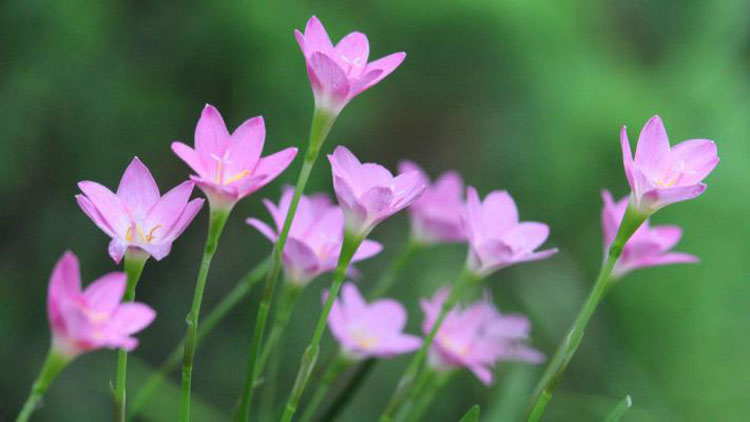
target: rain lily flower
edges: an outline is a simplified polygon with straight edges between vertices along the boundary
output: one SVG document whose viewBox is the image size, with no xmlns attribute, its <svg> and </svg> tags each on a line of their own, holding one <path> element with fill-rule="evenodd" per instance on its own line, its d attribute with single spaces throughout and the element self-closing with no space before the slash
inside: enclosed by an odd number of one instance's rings
<svg viewBox="0 0 750 422">
<path fill-rule="evenodd" d="M 71 358 L 85 352 L 101 348 L 121 348 L 129 351 L 135 348 L 139 342 L 132 335 L 147 327 L 154 320 L 155 312 L 145 304 L 135 302 L 121 303 L 126 287 L 126 274 L 120 272 L 106 274 L 89 285 L 85 290 L 81 289 L 80 271 L 77 257 L 72 252 L 66 252 L 56 264 L 50 280 L 47 303 L 49 320 L 52 333 L 52 347 L 58 354 Z"/>
<path fill-rule="evenodd" d="M 646 220 L 635 232 L 624 246 L 622 253 L 612 273 L 613 277 L 618 278 L 633 270 L 646 267 L 682 263 L 697 263 L 699 258 L 686 253 L 670 252 L 670 249 L 676 245 L 682 236 L 682 231 L 680 227 L 672 225 L 650 226 Z M 605 251 L 605 255 L 614 240 L 618 229 L 628 206 L 629 198 L 627 197 L 615 202 L 609 191 L 603 190 L 602 195 L 604 206 L 602 213 L 602 223 Z"/>
<path fill-rule="evenodd" d="M 669 204 L 694 198 L 702 194 L 707 186 L 700 182 L 713 170 L 719 160 L 715 143 L 706 139 L 693 139 L 682 142 L 670 148 L 666 130 L 659 116 L 654 115 L 646 124 L 640 133 L 634 159 L 631 152 L 626 127 L 622 128 L 620 136 L 626 177 L 632 191 L 632 205 L 641 214 L 648 215 Z"/>
<path fill-rule="evenodd" d="M 405 53 L 398 52 L 368 63 L 369 49 L 368 38 L 361 32 L 352 32 L 346 36 L 334 47 L 325 29 L 317 17 L 313 16 L 308 20 L 304 34 L 295 29 L 295 36 L 307 63 L 307 71 L 314 94 L 316 107 L 324 110 L 336 116 L 350 100 L 360 93 L 381 81 L 398 67 L 404 61 Z"/>
<path fill-rule="evenodd" d="M 260 158 L 265 140 L 265 127 L 263 118 L 259 116 L 247 120 L 230 135 L 218 110 L 207 103 L 195 129 L 195 150 L 180 142 L 173 142 L 172 147 L 173 152 L 198 174 L 190 178 L 202 189 L 208 198 L 212 208 L 229 210 L 239 200 L 251 194 L 275 179 L 291 162 L 297 154 L 297 148 L 288 148 L 274 154 Z"/>
<path fill-rule="evenodd" d="M 345 283 L 342 287 L 341 297 L 335 300 L 328 318 L 328 324 L 333 335 L 339 343 L 346 356 L 356 359 L 360 359 L 374 357 L 385 358 L 414 351 L 420 347 L 422 342 L 419 337 L 403 333 L 407 318 L 406 309 L 398 302 L 391 299 L 379 299 L 368 305 L 353 283 Z"/>
<path fill-rule="evenodd" d="M 284 248 L 283 259 L 285 273 L 287 280 L 299 285 L 304 285 L 319 275 L 332 271 L 336 268 L 342 246 L 344 233 L 344 217 L 341 208 L 331 202 L 330 198 L 325 194 L 309 195 L 302 195 Z M 275 230 L 263 222 L 254 218 L 247 219 L 247 223 L 254 227 L 272 242 L 276 242 L 284 224 L 295 190 L 290 187 L 285 187 L 278 205 L 265 198 L 264 203 L 274 222 Z M 356 262 L 372 257 L 383 249 L 380 243 L 364 239 L 351 261 Z"/>
<path fill-rule="evenodd" d="M 372 163 L 362 164 L 347 148 L 339 146 L 328 157 L 332 167 L 334 191 L 343 210 L 346 222 L 346 229 L 352 233 L 364 237 L 380 222 L 399 211 L 411 205 L 424 191 L 426 187 L 418 172 L 402 173 L 395 177 L 385 167 Z"/>
<path fill-rule="evenodd" d="M 161 196 L 157 185 L 147 167 L 136 157 L 124 172 L 116 193 L 98 183 L 90 181 L 82 181 L 78 185 L 83 194 L 76 195 L 77 202 L 86 215 L 103 231 L 112 239 L 109 245 L 109 253 L 115 262 L 119 263 L 126 251 L 130 248 L 143 251 L 158 260 L 168 255 L 172 244 L 183 232 L 203 205 L 203 199 L 189 200 L 194 186 L 192 182 L 186 181 Z"/>
<path fill-rule="evenodd" d="M 410 215 L 412 235 L 417 242 L 428 244 L 442 242 L 458 242 L 466 239 L 461 222 L 461 214 L 464 206 L 463 195 L 463 182 L 459 174 L 452 170 L 441 175 L 431 186 L 427 175 L 421 168 L 411 161 L 402 161 L 399 166 L 400 173 L 418 172 L 421 180 L 427 187 L 423 195 L 410 206 L 408 210 Z"/>
<path fill-rule="evenodd" d="M 494 377 L 492 369 L 495 363 L 502 361 L 521 361 L 535 364 L 544 361 L 544 355 L 523 343 L 528 339 L 531 327 L 528 319 L 521 315 L 501 314 L 489 300 L 485 298 L 464 309 L 454 308 L 446 317 L 436 335 L 429 352 L 429 365 L 438 370 L 451 370 L 457 367 L 465 367 L 470 370 L 485 384 L 492 384 Z M 443 303 L 449 295 L 449 288 L 439 289 L 431 300 L 423 299 L 421 305 L 425 318 L 423 325 L 424 332 L 429 333 L 439 313 Z"/>
<path fill-rule="evenodd" d="M 479 275 L 485 276 L 497 270 L 517 263 L 544 259 L 556 253 L 558 249 L 550 249 L 538 252 L 534 252 L 548 237 L 549 229 L 546 224 L 535 222 L 520 222 L 516 206 L 510 195 L 505 191 L 492 191 L 482 203 L 474 187 L 469 187 L 467 193 L 467 202 L 463 218 L 463 222 L 469 243 L 468 267 Z"/>
</svg>

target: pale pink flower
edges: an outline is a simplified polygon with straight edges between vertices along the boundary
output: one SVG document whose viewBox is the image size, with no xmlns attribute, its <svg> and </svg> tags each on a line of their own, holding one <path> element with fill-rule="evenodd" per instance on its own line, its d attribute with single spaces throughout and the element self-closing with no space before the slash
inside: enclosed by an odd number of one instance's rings
<svg viewBox="0 0 750 422">
<path fill-rule="evenodd" d="M 73 253 L 67 251 L 57 263 L 50 279 L 47 304 L 48 314 L 52 335 L 52 347 L 57 353 L 71 358 L 81 353 L 101 348 L 120 348 L 130 351 L 138 345 L 138 340 L 131 336 L 149 325 L 155 317 L 155 312 L 145 304 L 135 302 L 121 303 L 126 287 L 126 273 L 115 272 L 104 275 L 92 283 L 82 292 L 78 259 Z"/>
<path fill-rule="evenodd" d="M 76 195 L 77 202 L 86 215 L 103 231 L 112 239 L 109 245 L 109 253 L 115 262 L 119 263 L 128 248 L 139 249 L 159 260 L 168 255 L 172 244 L 183 232 L 203 205 L 203 199 L 189 200 L 194 186 L 192 182 L 186 181 L 161 196 L 157 185 L 147 167 L 136 157 L 124 172 L 116 193 L 98 183 L 90 181 L 81 181 L 78 185 L 83 194 Z"/>
<path fill-rule="evenodd" d="M 505 191 L 492 191 L 482 203 L 474 187 L 469 187 L 467 191 L 467 203 L 462 219 L 469 244 L 469 252 L 468 263 L 469 268 L 479 274 L 485 276 L 494 271 L 517 263 L 544 259 L 556 253 L 558 249 L 551 249 L 535 252 L 537 248 L 543 244 L 549 235 L 549 229 L 546 224 L 535 222 L 520 222 L 516 206 L 510 195 Z"/>
<path fill-rule="evenodd" d="M 328 156 L 332 169 L 334 190 L 344 213 L 347 230 L 364 237 L 380 222 L 399 211 L 411 205 L 424 191 L 426 187 L 418 172 L 411 172 L 399 174 L 395 177 L 383 166 L 372 163 L 362 163 L 346 148 L 338 145 L 333 154 Z"/>
<path fill-rule="evenodd" d="M 612 273 L 613 277 L 618 278 L 633 270 L 646 267 L 682 263 L 698 263 L 698 258 L 689 254 L 669 251 L 679 242 L 682 235 L 682 229 L 674 225 L 650 226 L 647 219 L 635 232 L 626 243 Z M 609 191 L 603 189 L 602 194 L 604 205 L 602 212 L 602 221 L 604 244 L 606 254 L 615 238 L 621 222 L 628 206 L 629 198 L 625 197 L 615 203 Z"/>
<path fill-rule="evenodd" d="M 531 327 L 529 320 L 524 315 L 501 314 L 489 299 L 485 298 L 463 309 L 458 307 L 449 312 L 438 331 L 429 352 L 429 364 L 439 370 L 447 370 L 459 367 L 465 367 L 470 370 L 484 383 L 488 385 L 493 382 L 494 376 L 492 368 L 499 361 L 521 361 L 535 364 L 544 361 L 544 355 L 524 343 L 528 339 Z M 449 293 L 449 289 L 444 288 L 437 291 L 430 300 L 421 299 L 421 307 L 426 316 L 422 326 L 425 333 L 429 333 Z"/>
<path fill-rule="evenodd" d="M 208 198 L 212 207 L 229 209 L 239 200 L 251 194 L 275 179 L 281 172 L 285 170 L 297 154 L 297 149 L 292 147 L 262 158 L 261 154 L 265 140 L 265 127 L 263 118 L 259 116 L 246 120 L 230 135 L 218 110 L 207 103 L 195 129 L 195 150 L 180 142 L 172 142 L 172 151 L 198 174 L 190 177 L 202 189 Z"/>
<path fill-rule="evenodd" d="M 416 171 L 420 176 L 422 181 L 427 187 L 423 195 L 412 204 L 408 210 L 410 216 L 412 235 L 416 241 L 427 244 L 443 242 L 458 242 L 466 239 L 461 222 L 461 214 L 464 206 L 463 195 L 463 182 L 461 176 L 456 171 L 449 171 L 441 175 L 432 185 L 427 175 L 421 168 L 411 161 L 402 161 L 399 166 L 399 172 L 404 173 Z"/>
<path fill-rule="evenodd" d="M 353 32 L 347 35 L 334 47 L 321 22 L 314 16 L 308 20 L 304 34 L 295 29 L 295 36 L 307 63 L 307 69 L 315 99 L 316 107 L 324 109 L 336 116 L 350 100 L 363 91 L 378 83 L 397 68 L 403 61 L 406 54 L 402 52 L 394 53 L 372 62 L 368 63 L 369 49 L 368 39 L 363 33 Z"/>
<path fill-rule="evenodd" d="M 289 281 L 303 285 L 320 275 L 335 270 L 342 246 L 344 233 L 344 218 L 341 208 L 332 203 L 327 194 L 317 194 L 308 196 L 302 195 L 284 248 L 283 259 L 285 274 Z M 272 242 L 276 242 L 284 224 L 295 190 L 290 187 L 285 187 L 278 205 L 265 198 L 264 203 L 274 222 L 275 229 L 255 218 L 247 218 L 247 223 L 253 226 Z M 381 243 L 364 239 L 351 261 L 356 262 L 375 256 L 382 250 Z"/>
<path fill-rule="evenodd" d="M 421 347 L 422 342 L 419 337 L 403 333 L 407 319 L 406 309 L 397 301 L 390 299 L 378 299 L 368 305 L 354 284 L 346 283 L 342 286 L 340 298 L 335 299 L 328 318 L 328 324 L 334 336 L 347 356 L 357 359 L 373 357 L 385 358 L 411 352 Z"/>
<path fill-rule="evenodd" d="M 719 160 L 715 143 L 706 139 L 693 139 L 682 142 L 670 148 L 666 130 L 659 116 L 654 115 L 646 124 L 640 133 L 634 159 L 633 159 L 625 125 L 621 131 L 620 138 L 626 176 L 632 191 L 632 204 L 639 213 L 648 215 L 669 204 L 694 198 L 702 194 L 707 186 L 700 182 L 713 170 Z"/>
</svg>

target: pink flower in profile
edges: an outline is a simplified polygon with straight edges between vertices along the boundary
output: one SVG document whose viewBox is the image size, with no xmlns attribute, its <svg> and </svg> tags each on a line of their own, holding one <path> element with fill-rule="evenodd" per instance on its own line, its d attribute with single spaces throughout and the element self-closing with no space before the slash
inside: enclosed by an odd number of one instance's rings
<svg viewBox="0 0 750 422">
<path fill-rule="evenodd" d="M 431 186 L 427 175 L 421 168 L 411 161 L 402 161 L 399 166 L 400 173 L 418 172 L 423 183 L 427 186 L 423 195 L 408 208 L 410 216 L 413 238 L 419 242 L 428 244 L 442 242 L 458 242 L 466 239 L 461 222 L 461 214 L 464 206 L 463 195 L 463 182 L 459 174 L 452 170 L 441 175 Z"/>
<path fill-rule="evenodd" d="M 47 307 L 52 336 L 52 347 L 57 353 L 71 358 L 81 353 L 101 348 L 120 348 L 130 351 L 138 345 L 137 339 L 131 336 L 149 325 L 155 317 L 155 312 L 145 304 L 135 302 L 121 303 L 126 287 L 126 275 L 120 272 L 107 274 L 94 281 L 82 292 L 78 259 L 72 252 L 66 252 L 55 266 L 49 283 Z"/>
<path fill-rule="evenodd" d="M 646 124 L 640 133 L 634 160 L 632 155 L 626 129 L 623 125 L 620 136 L 626 177 L 631 188 L 633 205 L 640 213 L 648 215 L 669 204 L 694 198 L 702 194 L 707 186 L 700 182 L 713 170 L 719 160 L 715 143 L 706 139 L 693 139 L 682 142 L 670 148 L 666 130 L 659 116 L 654 115 Z"/>
<path fill-rule="evenodd" d="M 218 110 L 207 103 L 195 129 L 195 150 L 180 142 L 171 143 L 173 152 L 196 172 L 191 178 L 206 194 L 212 207 L 230 209 L 239 200 L 251 194 L 273 180 L 289 165 L 296 155 L 297 148 L 288 148 L 266 157 L 261 157 L 265 139 L 265 127 L 263 118 L 259 116 L 247 120 L 230 135 Z"/>
<path fill-rule="evenodd" d="M 364 237 L 380 222 L 399 211 L 411 205 L 424 191 L 426 186 L 417 172 L 402 173 L 395 177 L 385 167 L 372 163 L 362 164 L 348 149 L 339 145 L 332 154 L 328 156 L 332 169 L 334 190 L 344 213 L 347 230 Z"/>
<path fill-rule="evenodd" d="M 465 367 L 470 370 L 484 383 L 488 385 L 492 383 L 494 378 L 492 368 L 495 363 L 502 361 L 521 361 L 535 364 L 544 361 L 544 355 L 523 343 L 528 339 L 531 327 L 529 321 L 525 316 L 508 314 L 502 315 L 489 299 L 485 298 L 464 309 L 454 308 L 446 317 L 436 335 L 430 350 L 430 365 L 439 370 L 446 370 L 458 367 Z M 423 331 L 429 333 L 450 290 L 444 288 L 437 291 L 430 300 L 422 299 L 421 306 L 425 316 Z"/>
<path fill-rule="evenodd" d="M 671 252 L 669 250 L 678 243 L 682 235 L 682 231 L 680 227 L 672 225 L 650 226 L 647 220 L 633 234 L 625 245 L 612 273 L 613 277 L 618 278 L 633 270 L 648 267 L 680 263 L 698 263 L 698 258 L 687 253 Z M 604 205 L 602 212 L 602 223 L 605 251 L 605 255 L 616 236 L 617 231 L 627 209 L 629 198 L 625 197 L 615 203 L 609 191 L 603 189 L 602 194 Z"/>
<path fill-rule="evenodd" d="M 112 239 L 109 245 L 109 253 L 115 262 L 119 263 L 128 248 L 139 249 L 159 260 L 168 255 L 172 244 L 183 232 L 203 205 L 203 199 L 189 200 L 194 186 L 192 182 L 186 181 L 161 196 L 157 185 L 147 167 L 136 157 L 125 170 L 116 193 L 98 183 L 90 181 L 81 181 L 78 185 L 83 194 L 76 195 L 77 202 L 86 215 L 103 231 Z"/>
<path fill-rule="evenodd" d="M 492 191 L 482 203 L 474 187 L 469 187 L 467 193 L 467 202 L 463 218 L 463 222 L 469 243 L 469 251 L 468 264 L 469 268 L 478 274 L 485 276 L 494 271 L 517 263 L 544 259 L 556 253 L 558 249 L 550 249 L 538 252 L 533 252 L 546 241 L 550 230 L 546 224 L 535 222 L 520 222 L 516 206 L 510 195 L 505 191 Z"/>
<path fill-rule="evenodd" d="M 385 358 L 413 351 L 421 347 L 422 342 L 419 337 L 403 333 L 407 318 L 406 309 L 398 302 L 391 299 L 379 299 L 368 305 L 353 283 L 345 283 L 342 287 L 341 296 L 335 300 L 328 318 L 328 323 L 332 333 L 347 356 L 357 359 L 373 357 Z"/>
<path fill-rule="evenodd" d="M 350 100 L 363 91 L 378 83 L 397 68 L 404 61 L 405 53 L 398 52 L 368 63 L 369 49 L 368 38 L 361 32 L 352 32 L 346 36 L 334 47 L 321 22 L 314 16 L 308 20 L 304 34 L 295 29 L 295 36 L 307 63 L 307 69 L 315 99 L 316 107 L 324 109 L 336 116 Z"/>
<path fill-rule="evenodd" d="M 285 275 L 289 281 L 302 285 L 306 284 L 317 276 L 335 270 L 343 243 L 344 227 L 344 219 L 341 208 L 331 203 L 330 198 L 324 194 L 301 196 L 284 250 L 283 256 Z M 247 223 L 253 226 L 272 242 L 276 242 L 284 224 L 295 190 L 290 187 L 285 187 L 278 205 L 265 198 L 264 203 L 274 222 L 275 230 L 263 222 L 254 218 L 247 219 Z M 381 243 L 364 239 L 351 261 L 357 262 L 374 256 L 382 250 Z"/>
</svg>

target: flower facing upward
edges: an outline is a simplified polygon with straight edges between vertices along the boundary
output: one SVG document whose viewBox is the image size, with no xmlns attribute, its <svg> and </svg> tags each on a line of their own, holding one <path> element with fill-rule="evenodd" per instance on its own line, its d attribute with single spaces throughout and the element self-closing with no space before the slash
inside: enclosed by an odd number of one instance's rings
<svg viewBox="0 0 750 422">
<path fill-rule="evenodd" d="M 307 63 L 307 69 L 315 99 L 316 107 L 324 109 L 336 116 L 352 98 L 379 82 L 396 69 L 404 61 L 405 53 L 398 52 L 368 63 L 369 45 L 367 37 L 359 32 L 352 32 L 345 37 L 334 47 L 321 22 L 314 16 L 308 20 L 304 34 L 295 29 L 295 36 Z"/>
<path fill-rule="evenodd" d="M 237 201 L 261 188 L 278 176 L 289 165 L 296 155 L 297 148 L 288 148 L 274 154 L 260 158 L 265 140 L 265 127 L 263 118 L 259 116 L 247 120 L 230 135 L 218 110 L 207 103 L 195 129 L 195 150 L 180 142 L 174 142 L 171 148 L 196 174 L 190 177 L 206 194 L 212 207 L 230 209 Z"/>
<path fill-rule="evenodd" d="M 625 245 L 613 271 L 613 276 L 618 278 L 635 269 L 654 266 L 681 263 L 693 263 L 698 262 L 698 258 L 687 253 L 670 252 L 670 249 L 676 245 L 682 236 L 682 231 L 680 227 L 672 225 L 650 226 L 646 220 L 631 237 Z M 629 198 L 627 197 L 615 202 L 609 191 L 603 190 L 602 195 L 604 206 L 602 212 L 602 222 L 605 252 L 605 256 L 615 237 L 618 229 L 628 206 Z"/>
<path fill-rule="evenodd" d="M 334 153 L 328 156 L 332 169 L 334 190 L 344 213 L 347 230 L 360 236 L 366 236 L 377 224 L 390 216 L 412 204 L 424 191 L 426 186 L 417 172 L 402 173 L 395 177 L 385 167 L 372 163 L 361 163 L 347 148 L 340 146 L 335 149 Z"/>
<path fill-rule="evenodd" d="M 53 349 L 60 354 L 71 358 L 81 353 L 101 348 L 122 348 L 129 351 L 137 346 L 138 340 L 130 336 L 149 325 L 155 317 L 155 312 L 145 304 L 135 302 L 129 303 L 121 303 L 126 287 L 126 275 L 122 273 L 109 273 L 90 284 L 85 290 L 81 290 L 79 263 L 75 255 L 67 251 L 56 264 L 49 283 L 47 307 L 52 336 Z"/>
<path fill-rule="evenodd" d="M 669 204 L 694 198 L 702 194 L 707 186 L 700 182 L 713 170 L 719 160 L 715 143 L 706 139 L 693 139 L 682 142 L 670 148 L 666 130 L 659 116 L 653 116 L 646 124 L 640 133 L 634 159 L 632 155 L 626 129 L 623 125 L 620 136 L 626 177 L 632 191 L 633 206 L 641 214 L 648 215 Z"/>
<path fill-rule="evenodd" d="M 548 237 L 549 229 L 546 224 L 535 222 L 520 222 L 516 206 L 510 195 L 505 191 L 492 191 L 482 203 L 474 187 L 469 187 L 467 191 L 467 202 L 463 216 L 463 223 L 469 243 L 468 267 L 478 274 L 485 276 L 498 269 L 517 263 L 544 259 L 556 253 L 557 249 L 550 249 L 538 252 L 534 252 Z"/>
<path fill-rule="evenodd" d="M 466 240 L 461 223 L 461 213 L 464 207 L 463 194 L 463 182 L 459 174 L 454 171 L 446 172 L 437 179 L 434 184 L 430 185 L 428 175 L 412 161 L 402 161 L 399 166 L 399 172 L 404 173 L 416 171 L 420 176 L 422 181 L 427 187 L 423 195 L 410 206 L 408 210 L 410 215 L 412 234 L 415 240 L 422 243 L 455 242 Z"/>
<path fill-rule="evenodd" d="M 541 363 L 544 359 L 543 354 L 524 344 L 530 333 L 530 321 L 523 315 L 501 315 L 494 305 L 486 298 L 464 309 L 454 308 L 446 317 L 436 335 L 430 350 L 430 365 L 439 370 L 446 370 L 458 367 L 465 367 L 470 370 L 485 384 L 491 384 L 494 378 L 492 368 L 498 361 L 521 361 L 531 363 Z M 422 326 L 425 333 L 429 333 L 439 313 L 443 303 L 449 295 L 449 289 L 442 288 L 430 300 L 421 299 L 421 307 L 426 316 Z"/>
<path fill-rule="evenodd" d="M 337 264 L 343 241 L 344 229 L 344 218 L 340 207 L 333 204 L 326 194 L 318 194 L 309 196 L 301 196 L 284 250 L 283 258 L 286 277 L 291 282 L 304 285 L 319 275 L 334 270 Z M 295 189 L 288 187 L 284 189 L 278 205 L 266 199 L 264 203 L 274 222 L 276 231 L 258 219 L 250 218 L 246 222 L 253 226 L 272 242 L 276 242 L 284 224 Z M 356 262 L 372 257 L 382 250 L 382 246 L 377 242 L 364 239 L 351 261 Z"/>
<path fill-rule="evenodd" d="M 382 299 L 376 300 L 370 304 L 367 304 L 353 283 L 345 283 L 342 287 L 341 296 L 335 300 L 328 318 L 328 323 L 332 333 L 347 356 L 359 359 L 363 358 L 376 357 L 384 358 L 413 351 L 419 348 L 422 342 L 419 337 L 403 333 L 407 318 L 406 309 L 398 302 L 391 299 Z"/>
<path fill-rule="evenodd" d="M 191 222 L 202 206 L 204 199 L 196 199 L 189 201 L 193 188 L 193 182 L 186 181 L 161 196 L 157 185 L 147 167 L 136 157 L 124 172 L 116 193 L 98 183 L 90 181 L 82 181 L 78 185 L 83 194 L 76 195 L 77 202 L 86 215 L 103 231 L 112 239 L 109 245 L 109 254 L 118 264 L 128 248 L 139 249 L 159 260 L 168 255 L 172 244 Z"/>
</svg>

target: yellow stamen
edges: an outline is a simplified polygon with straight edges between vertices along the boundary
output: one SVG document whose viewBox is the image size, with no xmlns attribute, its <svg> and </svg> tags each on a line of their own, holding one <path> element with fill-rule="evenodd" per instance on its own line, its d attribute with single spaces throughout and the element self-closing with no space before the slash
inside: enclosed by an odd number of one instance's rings
<svg viewBox="0 0 750 422">
<path fill-rule="evenodd" d="M 229 178 L 222 184 L 227 185 L 228 185 L 233 182 L 240 180 L 250 174 L 250 171 L 245 170 Z"/>
<path fill-rule="evenodd" d="M 154 236 L 155 235 L 153 235 L 156 230 L 162 227 L 162 225 L 158 225 L 154 227 L 153 227 L 145 237 L 145 239 L 147 242 L 151 242 Z"/>
<path fill-rule="evenodd" d="M 133 240 L 133 227 L 129 227 L 126 232 L 125 238 L 127 242 L 132 242 Z"/>
</svg>

